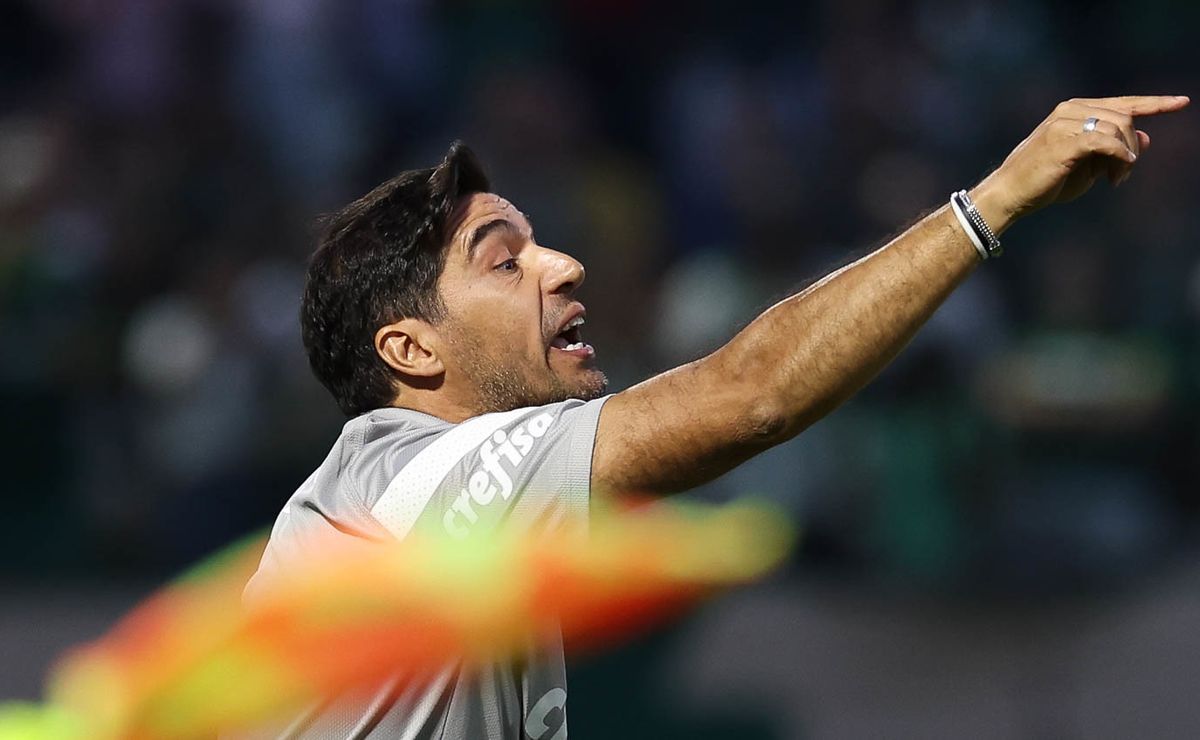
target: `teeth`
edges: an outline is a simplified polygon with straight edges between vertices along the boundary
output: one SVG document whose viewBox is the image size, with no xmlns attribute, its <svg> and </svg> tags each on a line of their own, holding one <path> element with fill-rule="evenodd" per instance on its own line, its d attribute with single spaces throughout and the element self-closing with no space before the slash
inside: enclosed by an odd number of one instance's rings
<svg viewBox="0 0 1200 740">
<path fill-rule="evenodd" d="M 572 329 L 576 327 L 584 325 L 585 321 L 584 316 L 578 316 L 566 324 L 564 331 Z"/>
<path fill-rule="evenodd" d="M 586 345 L 582 342 L 577 342 L 566 345 L 563 349 L 567 351 L 572 351 L 581 349 Z"/>
</svg>

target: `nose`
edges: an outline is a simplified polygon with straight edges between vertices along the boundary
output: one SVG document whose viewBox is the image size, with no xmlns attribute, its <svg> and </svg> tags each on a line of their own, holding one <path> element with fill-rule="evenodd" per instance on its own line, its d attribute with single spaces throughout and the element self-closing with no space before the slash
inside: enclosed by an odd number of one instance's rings
<svg viewBox="0 0 1200 740">
<path fill-rule="evenodd" d="M 583 282 L 585 277 L 585 269 L 581 263 L 569 255 L 549 248 L 541 247 L 540 261 L 542 265 L 542 275 L 543 289 L 550 294 L 570 294 L 577 290 Z"/>
</svg>

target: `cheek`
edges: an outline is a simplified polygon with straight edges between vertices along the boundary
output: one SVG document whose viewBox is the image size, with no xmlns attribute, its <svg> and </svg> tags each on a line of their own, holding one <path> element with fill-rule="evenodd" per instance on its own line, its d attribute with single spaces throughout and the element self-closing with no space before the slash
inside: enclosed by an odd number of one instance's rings
<svg viewBox="0 0 1200 740">
<path fill-rule="evenodd" d="M 531 305 L 526 301 L 519 301 L 512 300 L 496 306 L 485 320 L 497 328 L 497 332 L 511 351 L 524 346 L 535 348 L 544 347 L 544 330 L 538 305 Z"/>
<path fill-rule="evenodd" d="M 477 285 L 465 289 L 456 305 L 457 323 L 482 347 L 486 347 L 492 356 L 516 355 L 524 351 L 540 353 L 545 345 L 540 305 L 536 298 L 525 294 L 493 292 L 483 285 Z"/>
<path fill-rule="evenodd" d="M 538 353 L 543 345 L 540 326 L 531 323 L 526 317 L 516 314 L 510 310 L 504 311 L 496 310 L 478 317 L 471 332 L 490 356 L 497 358 L 510 357 L 514 359 Z"/>
</svg>

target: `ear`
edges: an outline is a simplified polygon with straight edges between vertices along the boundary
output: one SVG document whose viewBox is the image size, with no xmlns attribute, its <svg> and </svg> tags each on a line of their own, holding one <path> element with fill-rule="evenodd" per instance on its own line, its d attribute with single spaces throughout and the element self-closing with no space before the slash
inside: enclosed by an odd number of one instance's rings
<svg viewBox="0 0 1200 740">
<path fill-rule="evenodd" d="M 374 342 L 375 350 L 387 365 L 401 374 L 414 377 L 431 378 L 444 374 L 445 368 L 437 351 L 437 337 L 435 328 L 427 322 L 418 319 L 406 318 L 397 322 L 383 326 L 375 333 Z"/>
</svg>

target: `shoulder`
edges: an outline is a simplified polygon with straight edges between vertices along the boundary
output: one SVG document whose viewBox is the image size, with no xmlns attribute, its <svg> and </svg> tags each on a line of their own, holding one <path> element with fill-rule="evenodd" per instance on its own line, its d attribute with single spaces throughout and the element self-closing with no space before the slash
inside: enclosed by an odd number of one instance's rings
<svg viewBox="0 0 1200 740">
<path fill-rule="evenodd" d="M 339 440 L 341 450 L 338 475 L 348 486 L 362 494 L 361 499 L 368 509 L 377 496 L 380 482 L 384 485 L 418 455 L 456 425 L 426 414 L 406 409 L 386 408 L 372 411 L 346 422 Z"/>
<path fill-rule="evenodd" d="M 479 415 L 456 424 L 407 409 L 381 409 L 359 417 L 346 425 L 347 467 L 357 468 L 382 467 L 391 477 L 403 470 L 415 475 L 422 472 L 443 474 L 461 460 L 513 438 L 527 453 L 531 441 L 547 439 L 570 433 L 594 434 L 595 423 L 606 397 L 591 401 L 574 399 L 553 403 Z"/>
<path fill-rule="evenodd" d="M 400 466 L 388 466 L 385 477 L 377 478 L 367 497 L 372 515 L 397 537 L 404 537 L 418 523 L 427 520 L 456 534 L 464 529 L 446 521 L 446 516 L 486 528 L 508 518 L 510 511 L 519 516 L 528 509 L 531 517 L 548 503 L 571 500 L 576 508 L 586 508 L 592 450 L 598 416 L 605 399 L 590 401 L 574 400 L 480 415 L 440 430 L 415 453 L 405 457 Z"/>
</svg>

